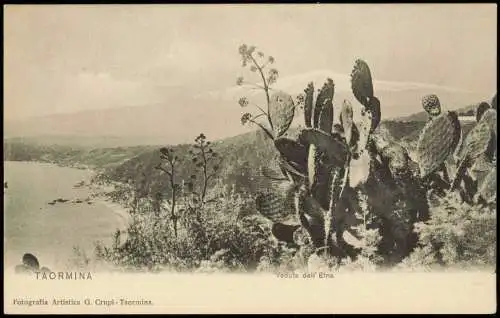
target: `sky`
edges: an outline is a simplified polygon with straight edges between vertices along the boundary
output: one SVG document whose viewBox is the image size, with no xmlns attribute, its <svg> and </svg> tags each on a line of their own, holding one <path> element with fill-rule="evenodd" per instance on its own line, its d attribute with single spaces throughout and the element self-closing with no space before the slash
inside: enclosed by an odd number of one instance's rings
<svg viewBox="0 0 500 318">
<path fill-rule="evenodd" d="M 364 58 L 376 72 L 372 75 L 380 80 L 427 83 L 481 92 L 496 92 L 497 28 L 496 4 L 412 4 L 229 5 L 8 5 L 4 7 L 4 114 L 6 119 L 18 119 L 46 114 L 128 106 L 142 106 L 165 103 L 174 96 L 195 94 L 234 86 L 236 77 L 243 73 L 237 47 L 244 43 L 257 46 L 264 53 L 274 56 L 281 78 L 317 70 L 329 70 L 348 75 L 356 58 Z"/>
</svg>

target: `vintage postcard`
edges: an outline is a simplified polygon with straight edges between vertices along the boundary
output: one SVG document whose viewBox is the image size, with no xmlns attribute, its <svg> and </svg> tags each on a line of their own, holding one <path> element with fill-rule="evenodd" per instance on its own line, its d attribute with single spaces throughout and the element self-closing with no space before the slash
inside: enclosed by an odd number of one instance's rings
<svg viewBox="0 0 500 318">
<path fill-rule="evenodd" d="M 4 5 L 4 274 L 4 313 L 145 313 L 167 314 L 176 313 L 492 313 L 496 311 L 497 201 L 497 7 L 493 4 L 242 4 L 180 5 Z"/>
</svg>

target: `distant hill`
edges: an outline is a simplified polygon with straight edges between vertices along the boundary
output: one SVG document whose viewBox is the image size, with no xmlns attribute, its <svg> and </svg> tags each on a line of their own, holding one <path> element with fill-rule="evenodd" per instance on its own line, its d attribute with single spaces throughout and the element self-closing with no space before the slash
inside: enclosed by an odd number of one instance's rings
<svg viewBox="0 0 500 318">
<path fill-rule="evenodd" d="M 153 138 L 150 136 L 115 136 L 105 135 L 101 136 L 69 135 L 31 135 L 33 136 L 15 137 L 4 137 L 5 140 L 11 143 L 25 143 L 49 146 L 69 146 L 77 148 L 93 149 L 100 148 L 132 147 L 154 145 L 166 145 L 166 138 L 159 137 Z"/>
<path fill-rule="evenodd" d="M 133 157 L 155 148 L 150 146 L 122 147 L 98 148 L 93 148 L 81 146 L 58 144 L 37 143 L 36 141 L 16 138 L 18 139 L 4 139 L 3 150 L 4 161 L 34 161 L 50 163 L 79 168 L 85 168 L 104 169 L 113 166 L 118 166 Z"/>
<path fill-rule="evenodd" d="M 165 103 L 150 105 L 141 105 L 109 109 L 91 110 L 74 113 L 49 115 L 21 120 L 4 122 L 4 137 L 28 137 L 49 136 L 70 139 L 76 136 L 85 144 L 96 141 L 102 146 L 112 146 L 113 142 L 120 146 L 172 144 L 188 143 L 200 132 L 205 132 L 215 140 L 219 140 L 249 132 L 248 128 L 241 126 L 240 121 L 242 113 L 250 110 L 239 108 L 238 99 L 242 96 L 251 96 L 259 100 L 263 95 L 247 87 L 231 86 L 224 89 L 200 94 L 183 96 L 179 95 L 171 96 L 165 95 Z M 490 99 L 490 94 L 472 92 L 436 85 L 417 83 L 382 81 L 377 79 L 375 67 L 373 71 L 375 93 L 382 103 L 382 119 L 393 119 L 410 115 L 422 109 L 420 103 L 422 96 L 432 93 L 438 94 L 443 105 L 447 105 L 450 110 L 485 99 Z M 351 91 L 349 75 L 336 73 L 328 70 L 319 70 L 311 72 L 282 77 L 275 83 L 275 89 L 283 90 L 294 96 L 302 93 L 308 82 L 312 81 L 316 88 L 320 88 L 327 78 L 332 78 L 335 83 L 334 104 L 337 110 L 345 98 L 356 104 Z M 296 126 L 304 120 L 299 113 L 292 124 Z"/>
<path fill-rule="evenodd" d="M 453 110 L 457 112 L 459 116 L 475 116 L 477 107 L 478 107 L 479 103 L 476 103 L 457 108 L 452 108 L 447 110 Z M 428 115 L 425 111 L 421 111 L 414 114 L 407 116 L 397 118 L 396 120 L 404 122 L 414 122 L 427 121 L 428 119 Z M 488 100 L 487 100 L 483 100 L 489 104 L 492 102 Z M 447 108 L 442 108 L 445 109 Z"/>
</svg>

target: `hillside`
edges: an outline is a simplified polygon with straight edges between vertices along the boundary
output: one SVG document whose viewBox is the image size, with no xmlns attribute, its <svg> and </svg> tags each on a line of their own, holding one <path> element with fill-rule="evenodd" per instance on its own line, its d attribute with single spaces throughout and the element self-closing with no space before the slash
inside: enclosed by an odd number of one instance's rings
<svg viewBox="0 0 500 318">
<path fill-rule="evenodd" d="M 270 162 L 277 155 L 272 144 L 260 130 L 229 138 L 222 141 L 213 142 L 213 150 L 219 154 L 221 168 L 217 176 L 223 184 L 234 185 L 238 192 L 256 192 L 256 183 L 251 180 L 259 175 L 260 167 L 264 166 L 268 167 Z M 129 183 L 139 187 L 144 180 L 152 195 L 158 191 L 167 192 L 171 190 L 166 177 L 154 167 L 161 163 L 159 148 L 151 150 L 146 151 L 116 167 L 112 167 L 106 171 L 104 177 L 110 180 Z M 175 181 L 189 180 L 189 176 L 195 171 L 195 164 L 191 161 L 188 152 L 191 146 L 186 143 L 172 147 L 174 153 L 182 159 L 178 167 L 178 177 Z M 143 175 L 147 176 L 146 181 Z"/>
<path fill-rule="evenodd" d="M 273 170 L 277 176 L 281 176 L 275 161 L 277 153 L 272 144 L 260 130 L 225 139 L 214 143 L 214 149 L 223 160 L 221 164 L 222 168 L 217 175 L 222 184 L 234 185 L 238 192 L 244 192 L 255 193 L 259 186 L 265 186 L 266 180 L 260 172 L 262 167 Z M 154 168 L 160 163 L 160 155 L 159 148 L 146 151 L 116 167 L 110 167 L 102 177 L 108 180 L 130 183 L 138 187 L 149 187 L 151 195 L 159 190 L 167 194 L 170 190 L 167 178 Z M 383 121 L 380 129 L 386 129 L 395 140 L 412 151 L 425 122 L 413 122 Z M 195 167 L 193 163 L 188 160 L 182 160 L 179 166 L 178 182 L 183 179 L 187 181 Z M 189 145 L 184 144 L 173 147 L 175 153 L 185 159 L 188 155 Z M 470 130 L 472 124 L 467 123 L 463 126 L 465 133 Z M 293 135 L 298 129 L 292 129 L 288 132 Z"/>
<path fill-rule="evenodd" d="M 92 140 L 96 138 L 88 138 L 88 144 L 83 143 L 76 145 L 75 139 L 53 138 L 11 138 L 4 140 L 4 160 L 23 161 L 35 161 L 48 162 L 66 166 L 98 169 L 105 173 L 101 176 L 106 179 L 121 182 L 131 183 L 139 186 L 145 181 L 152 194 L 158 191 L 168 192 L 170 187 L 167 181 L 155 167 L 160 163 L 160 157 L 159 148 L 165 144 L 137 146 L 127 146 L 101 147 Z M 265 181 L 260 172 L 261 166 L 275 171 L 279 174 L 277 166 L 271 166 L 277 153 L 272 144 L 260 130 L 255 130 L 250 132 L 212 142 L 214 149 L 222 158 L 221 169 L 217 176 L 222 183 L 235 186 L 238 191 L 254 193 L 260 184 Z M 425 121 L 419 120 L 414 121 L 384 120 L 381 125 L 382 129 L 387 129 L 394 139 L 407 147 L 411 151 L 414 147 L 420 132 L 425 125 Z M 182 159 L 178 167 L 178 180 L 187 180 L 194 170 L 194 164 L 189 160 L 188 153 L 191 144 L 185 143 L 172 146 L 173 151 Z M 463 127 L 465 134 L 469 131 L 473 124 L 465 122 Z M 107 145 L 112 144 L 113 139 L 101 142 Z M 298 128 L 293 128 L 289 133 L 294 134 Z M 260 178 L 260 182 L 256 182 L 255 178 Z"/>
<path fill-rule="evenodd" d="M 148 146 L 124 147 L 96 148 L 66 144 L 39 143 L 32 140 L 20 139 L 4 139 L 4 151 L 3 155 L 4 161 L 34 161 L 57 164 L 63 166 L 67 166 L 79 168 L 83 168 L 102 169 L 114 166 L 118 166 L 127 160 L 146 151 L 150 151 L 153 147 Z"/>
</svg>

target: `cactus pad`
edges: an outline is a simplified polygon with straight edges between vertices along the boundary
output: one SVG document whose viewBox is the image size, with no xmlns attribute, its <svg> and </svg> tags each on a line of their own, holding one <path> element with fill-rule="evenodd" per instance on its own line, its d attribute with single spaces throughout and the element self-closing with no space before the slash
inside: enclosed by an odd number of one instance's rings
<svg viewBox="0 0 500 318">
<path fill-rule="evenodd" d="M 478 196 L 480 197 L 488 203 L 492 203 L 496 200 L 497 186 L 496 176 L 497 177 L 496 169 L 494 169 L 490 171 L 490 172 L 485 178 L 481 185 L 481 186 L 478 192 Z"/>
<path fill-rule="evenodd" d="M 493 109 L 489 108 L 491 109 L 484 110 L 486 111 L 482 114 L 481 119 L 482 120 L 487 122 L 492 132 L 496 134 L 497 132 L 497 111 Z"/>
<path fill-rule="evenodd" d="M 342 195 L 343 192 L 348 180 L 347 179 L 349 174 L 348 169 L 342 166 L 333 167 L 330 172 L 330 178 L 329 195 L 329 208 L 328 206 L 329 213 L 332 217 L 335 210 L 336 205 Z"/>
<path fill-rule="evenodd" d="M 477 158 L 483 154 L 487 151 L 491 143 L 492 137 L 492 132 L 489 125 L 488 121 L 484 119 L 477 123 L 465 137 L 462 149 L 459 156 L 459 159 L 462 160 L 468 159 L 473 160 Z"/>
<path fill-rule="evenodd" d="M 380 152 L 383 158 L 388 161 L 388 166 L 390 170 L 393 175 L 398 175 L 408 169 L 409 161 L 409 157 L 407 152 L 405 148 L 400 145 L 395 143 L 391 143 L 390 145 L 383 148 Z"/>
<path fill-rule="evenodd" d="M 478 181 L 478 185 L 481 185 L 482 182 L 484 177 L 491 171 L 496 169 L 495 165 L 491 162 L 486 154 L 483 154 L 475 160 L 473 164 L 470 169 L 470 174 L 473 178 L 474 180 Z"/>
<path fill-rule="evenodd" d="M 316 164 L 317 169 L 314 172 L 314 176 L 313 181 L 310 185 L 312 197 L 316 200 L 320 207 L 325 210 L 328 209 L 329 203 L 329 194 L 328 194 L 330 178 L 329 171 L 327 167 L 323 164 L 320 163 Z"/>
<path fill-rule="evenodd" d="M 340 122 L 343 128 L 345 138 L 347 143 L 350 144 L 351 142 L 352 135 L 353 121 L 353 110 L 352 105 L 349 101 L 345 100 L 344 101 L 342 105 L 340 117 Z"/>
<path fill-rule="evenodd" d="M 352 124 L 351 135 L 351 140 L 350 145 L 353 149 L 353 151 L 357 151 L 358 142 L 360 137 L 359 129 L 358 129 L 356 124 L 354 123 Z"/>
<path fill-rule="evenodd" d="M 291 124 L 293 120 L 295 108 L 292 97 L 288 94 L 279 90 L 270 97 L 270 104 L 269 115 L 274 128 L 276 132 L 276 136 L 279 137 L 283 135 L 287 131 Z"/>
<path fill-rule="evenodd" d="M 327 159 L 330 164 L 336 162 L 343 166 L 347 159 L 348 151 L 347 146 L 343 140 L 341 139 L 340 135 L 327 134 L 319 130 L 315 129 L 303 129 L 299 135 L 299 139 L 300 143 L 307 144 L 312 144 L 316 146 L 321 152 L 325 153 Z"/>
<path fill-rule="evenodd" d="M 370 69 L 367 63 L 360 59 L 356 59 L 353 69 L 351 73 L 351 85 L 352 91 L 356 99 L 362 104 L 366 106 L 368 105 L 368 100 L 373 96 L 374 92 L 371 73 Z"/>
<path fill-rule="evenodd" d="M 380 101 L 374 96 L 370 98 L 368 102 L 370 114 L 371 114 L 371 125 L 370 132 L 373 132 L 378 126 L 381 120 L 381 116 Z"/>
<path fill-rule="evenodd" d="M 325 82 L 318 94 L 313 111 L 313 127 L 318 129 L 319 123 L 320 115 L 324 106 L 332 103 L 334 94 L 334 88 L 335 86 L 332 79 L 327 79 L 327 82 Z"/>
<path fill-rule="evenodd" d="M 300 164 L 296 162 L 294 162 L 282 156 L 281 155 L 278 159 L 280 167 L 280 169 L 286 177 L 296 183 L 298 183 L 302 182 L 307 175 L 307 166 L 303 164 Z"/>
<path fill-rule="evenodd" d="M 317 175 L 320 171 L 319 170 L 319 163 L 321 154 L 316 145 L 312 143 L 309 147 L 309 149 L 307 161 L 307 169 L 308 181 L 311 189 L 312 185 L 316 182 Z"/>
<path fill-rule="evenodd" d="M 300 221 L 303 227 L 306 229 L 310 236 L 314 246 L 317 247 L 322 246 L 324 241 L 324 222 L 322 209 L 317 201 L 310 195 L 308 190 L 303 186 L 296 194 L 296 210 Z"/>
<path fill-rule="evenodd" d="M 446 159 L 453 151 L 456 138 L 457 132 L 452 120 L 448 114 L 441 114 L 431 121 L 427 122 L 421 133 L 417 144 L 416 155 L 417 162 L 419 163 L 421 177 L 425 177 L 439 168 Z"/>
<path fill-rule="evenodd" d="M 333 124 L 333 118 L 334 112 L 333 105 L 331 101 L 332 100 L 327 100 L 321 109 L 321 112 L 319 116 L 318 128 L 324 132 L 329 134 L 332 132 Z"/>
<path fill-rule="evenodd" d="M 359 151 L 363 151 L 366 147 L 368 140 L 370 136 L 370 132 L 372 125 L 372 118 L 371 113 L 365 110 L 361 110 L 361 120 L 359 123 L 359 138 L 358 147 Z"/>
<path fill-rule="evenodd" d="M 483 154 L 475 160 L 475 161 L 471 168 L 472 171 L 483 172 L 488 172 L 495 168 L 495 165 L 491 162 L 487 156 Z"/>
<path fill-rule="evenodd" d="M 481 119 L 481 118 L 486 111 L 491 108 L 489 104 L 485 102 L 480 102 L 476 110 L 476 120 L 478 123 Z"/>
<path fill-rule="evenodd" d="M 275 222 L 272 226 L 271 231 L 274 237 L 280 241 L 286 242 L 289 243 L 295 243 L 294 240 L 294 233 L 299 227 L 300 229 L 300 225 L 292 225 L 284 224 L 279 222 Z"/>
<path fill-rule="evenodd" d="M 300 143 L 292 139 L 282 137 L 275 140 L 274 144 L 276 148 L 284 159 L 288 162 L 295 163 L 300 170 L 298 171 L 304 171 L 300 167 L 306 168 L 307 162 L 308 151 L 307 147 Z"/>
<path fill-rule="evenodd" d="M 322 208 L 325 209 L 328 207 L 328 194 L 329 178 L 328 167 L 324 163 L 325 153 L 318 148 L 315 144 L 311 144 L 309 148 L 308 165 L 308 179 L 310 191 L 311 195 L 315 198 Z"/>
<path fill-rule="evenodd" d="M 295 200 L 296 212 L 300 215 L 306 215 L 307 223 L 310 225 L 320 226 L 323 221 L 323 214 L 322 209 L 318 202 L 312 197 L 309 190 L 303 185 L 299 190 L 295 192 Z"/>
<path fill-rule="evenodd" d="M 462 129 L 458 116 L 457 112 L 453 111 L 448 111 L 448 116 L 455 130 L 454 140 L 452 146 L 454 154 L 461 145 L 462 139 Z"/>
<path fill-rule="evenodd" d="M 305 95 L 304 106 L 304 113 L 305 125 L 308 129 L 312 127 L 312 122 L 314 95 L 314 86 L 312 82 L 310 82 L 307 87 L 304 91 Z"/>
<path fill-rule="evenodd" d="M 294 216 L 293 210 L 288 209 L 285 205 L 285 197 L 277 191 L 271 191 L 267 191 L 259 192 L 256 197 L 255 202 L 257 210 L 263 216 L 270 220 L 274 222 L 283 222 L 290 219 Z"/>
<path fill-rule="evenodd" d="M 422 98 L 422 104 L 423 108 L 431 117 L 435 117 L 440 115 L 441 113 L 441 107 L 439 99 L 436 94 L 429 94 L 431 95 L 427 95 Z"/>
<path fill-rule="evenodd" d="M 459 160 L 462 149 L 463 148 L 464 134 L 462 129 L 460 129 L 460 135 L 458 139 L 458 142 L 453 153 L 453 154 L 452 158 L 456 161 Z"/>
</svg>

